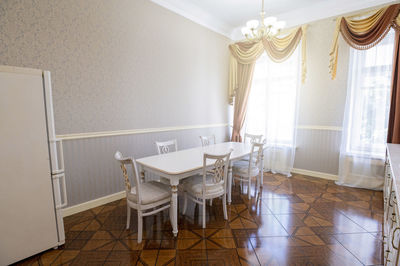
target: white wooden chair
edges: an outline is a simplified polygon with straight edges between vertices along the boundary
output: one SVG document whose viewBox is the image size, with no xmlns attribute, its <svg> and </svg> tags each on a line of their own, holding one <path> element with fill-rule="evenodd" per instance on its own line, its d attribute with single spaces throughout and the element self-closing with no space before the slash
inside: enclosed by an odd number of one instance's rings
<svg viewBox="0 0 400 266">
<path fill-rule="evenodd" d="M 200 136 L 201 143 L 203 147 L 208 146 L 214 144 L 216 144 L 216 140 L 215 135 L 211 135 L 209 136 Z"/>
<path fill-rule="evenodd" d="M 256 142 L 259 143 L 263 140 L 262 139 L 263 135 L 261 134 L 262 135 L 257 135 L 246 133 L 244 135 L 244 139 L 243 139 L 246 144 L 247 141 L 252 144 Z"/>
<path fill-rule="evenodd" d="M 169 187 L 159 182 L 153 181 L 141 183 L 139 177 L 136 162 L 133 157 L 123 157 L 121 152 L 117 151 L 114 156 L 115 158 L 120 164 L 125 182 L 125 186 L 127 203 L 127 224 L 126 228 L 129 229 L 130 224 L 131 208 L 136 209 L 138 214 L 138 243 L 141 243 L 143 231 L 143 217 L 155 214 L 166 209 L 170 209 L 171 197 L 171 191 Z M 134 186 L 132 189 L 126 165 L 132 167 L 132 178 L 134 182 Z M 171 218 L 171 210 L 170 212 L 170 220 Z"/>
<path fill-rule="evenodd" d="M 184 183 L 184 200 L 183 215 L 185 214 L 187 207 L 187 200 L 189 198 L 196 203 L 202 205 L 202 227 L 206 229 L 206 200 L 215 198 L 222 197 L 224 218 L 226 220 L 228 219 L 227 215 L 226 202 L 227 180 L 229 161 L 232 150 L 227 154 L 219 155 L 203 154 L 203 176 L 196 176 L 191 178 Z M 207 160 L 215 160 L 214 165 L 208 168 L 206 164 Z"/>
<path fill-rule="evenodd" d="M 161 142 L 156 141 L 155 143 L 157 147 L 158 154 L 163 154 L 171 152 L 178 151 L 177 140 L 175 139 L 173 140 L 172 140 Z"/>
<path fill-rule="evenodd" d="M 245 144 L 246 143 L 250 143 L 251 144 L 256 143 L 260 143 L 262 140 L 263 135 L 257 135 L 246 133 L 245 132 L 243 140 Z M 251 156 L 247 156 L 244 158 L 240 160 L 249 161 L 250 157 Z M 256 158 L 257 157 L 253 157 L 255 161 Z"/>
<path fill-rule="evenodd" d="M 251 199 L 251 179 L 256 176 L 256 196 L 258 190 L 260 186 L 262 171 L 259 170 L 262 169 L 261 163 L 261 159 L 263 152 L 264 148 L 265 140 L 261 143 L 254 142 L 252 145 L 250 156 L 248 160 L 239 160 L 233 164 L 233 178 L 242 182 L 248 182 L 248 199 Z"/>
</svg>

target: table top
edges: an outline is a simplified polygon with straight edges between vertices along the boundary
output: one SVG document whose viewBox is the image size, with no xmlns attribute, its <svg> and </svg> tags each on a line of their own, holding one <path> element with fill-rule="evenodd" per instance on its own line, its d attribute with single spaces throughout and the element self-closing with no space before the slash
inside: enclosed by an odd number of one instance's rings
<svg viewBox="0 0 400 266">
<path fill-rule="evenodd" d="M 148 168 L 154 169 L 163 173 L 170 175 L 177 175 L 203 168 L 203 157 L 204 153 L 216 155 L 220 155 L 228 153 L 230 149 L 233 149 L 230 160 L 236 160 L 250 154 L 252 145 L 247 143 L 228 142 L 218 144 L 182 150 L 165 154 L 157 155 L 142 158 L 136 160 L 137 163 Z M 206 165 L 212 165 L 213 161 L 212 160 Z"/>
</svg>

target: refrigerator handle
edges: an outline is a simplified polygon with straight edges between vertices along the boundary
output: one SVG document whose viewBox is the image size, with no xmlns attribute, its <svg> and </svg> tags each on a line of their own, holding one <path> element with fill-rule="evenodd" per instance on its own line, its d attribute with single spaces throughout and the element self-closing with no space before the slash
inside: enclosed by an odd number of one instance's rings
<svg viewBox="0 0 400 266">
<path fill-rule="evenodd" d="M 65 179 L 65 175 L 64 173 L 60 173 L 52 176 L 53 179 L 60 179 L 60 180 L 62 183 L 62 199 L 64 200 L 63 204 L 61 201 L 61 204 L 56 206 L 56 209 L 61 209 L 67 206 L 68 202 L 67 199 L 66 186 Z"/>
<path fill-rule="evenodd" d="M 64 165 L 63 148 L 63 146 L 62 139 L 56 139 L 58 138 L 51 140 L 51 142 L 55 143 L 57 146 L 57 142 L 58 144 L 57 151 L 56 152 L 59 159 L 58 161 L 59 165 L 58 169 L 54 170 L 53 173 L 53 174 L 57 174 L 64 173 L 65 170 Z"/>
</svg>

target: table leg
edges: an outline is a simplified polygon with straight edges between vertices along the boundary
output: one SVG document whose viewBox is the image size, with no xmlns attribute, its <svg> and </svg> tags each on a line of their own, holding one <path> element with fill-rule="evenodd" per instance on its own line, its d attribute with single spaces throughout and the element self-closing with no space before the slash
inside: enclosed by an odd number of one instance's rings
<svg viewBox="0 0 400 266">
<path fill-rule="evenodd" d="M 170 211 L 172 212 L 172 225 L 173 229 L 172 231 L 175 237 L 177 236 L 178 232 L 178 183 L 180 182 L 176 182 L 172 180 L 170 181 L 172 194 L 171 201 L 171 207 Z"/>
<path fill-rule="evenodd" d="M 230 206 L 232 199 L 231 201 L 232 185 L 232 180 L 233 182 L 232 173 L 232 163 L 230 160 L 228 170 L 228 203 Z"/>
<path fill-rule="evenodd" d="M 140 182 L 143 183 L 145 182 L 145 172 L 143 169 L 140 173 Z"/>
<path fill-rule="evenodd" d="M 264 152 L 262 152 L 260 160 L 261 161 L 261 165 L 260 169 L 261 167 L 260 171 L 261 169 L 260 174 L 260 190 L 263 186 L 263 174 L 264 170 L 263 172 L 264 168 Z"/>
</svg>

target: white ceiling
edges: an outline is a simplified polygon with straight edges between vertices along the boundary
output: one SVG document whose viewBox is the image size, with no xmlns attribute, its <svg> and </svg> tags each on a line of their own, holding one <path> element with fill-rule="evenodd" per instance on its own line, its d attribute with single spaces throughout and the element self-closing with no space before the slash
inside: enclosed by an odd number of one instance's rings
<svg viewBox="0 0 400 266">
<path fill-rule="evenodd" d="M 258 19 L 261 8 L 261 0 L 150 0 L 193 21 L 230 38 L 236 40 L 241 38 L 240 29 L 248 19 Z M 325 18 L 331 17 L 381 5 L 398 1 L 388 0 L 264 0 L 266 15 L 268 16 L 272 15 L 277 17 L 286 21 L 288 27 L 294 26 Z"/>
</svg>

